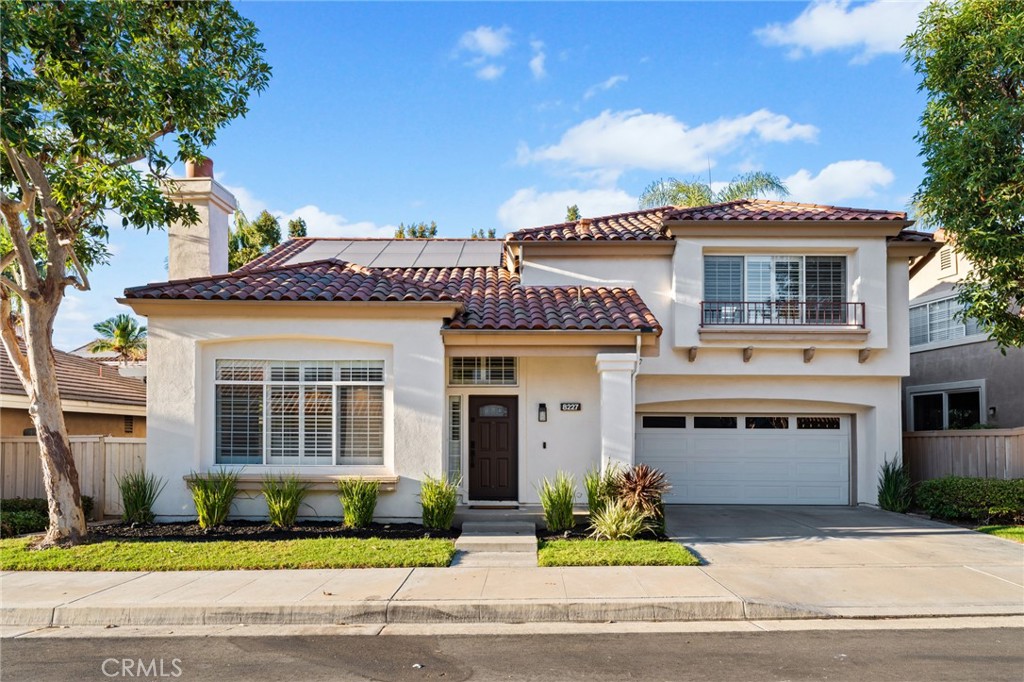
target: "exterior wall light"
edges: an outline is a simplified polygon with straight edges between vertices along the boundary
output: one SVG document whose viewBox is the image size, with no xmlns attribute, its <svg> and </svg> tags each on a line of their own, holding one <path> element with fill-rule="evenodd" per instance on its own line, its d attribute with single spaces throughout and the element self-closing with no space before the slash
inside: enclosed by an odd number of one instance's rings
<svg viewBox="0 0 1024 682">
<path fill-rule="evenodd" d="M 538 412 L 538 422 L 547 422 L 547 408 L 546 403 L 539 403 Z"/>
</svg>

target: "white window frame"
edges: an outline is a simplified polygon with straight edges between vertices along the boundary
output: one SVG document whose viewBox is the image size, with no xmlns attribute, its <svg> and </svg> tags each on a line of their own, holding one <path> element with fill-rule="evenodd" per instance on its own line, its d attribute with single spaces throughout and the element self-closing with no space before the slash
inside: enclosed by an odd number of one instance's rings
<svg viewBox="0 0 1024 682">
<path fill-rule="evenodd" d="M 456 356 L 448 358 L 447 367 L 447 385 L 451 387 L 519 387 L 519 362 L 516 356 Z M 479 370 L 484 378 L 478 381 L 455 381 L 454 372 L 454 361 L 476 361 L 480 363 Z M 490 381 L 490 375 L 491 371 L 488 365 L 495 359 L 512 360 L 512 381 Z"/>
<path fill-rule="evenodd" d="M 948 295 L 912 302 L 909 307 L 908 318 L 908 337 L 911 352 L 917 352 L 976 342 L 985 340 L 989 337 L 975 325 L 973 333 L 969 333 L 969 326 L 963 321 L 957 320 L 955 311 L 949 318 L 952 325 L 949 330 L 949 338 L 937 340 L 932 339 L 932 331 L 931 306 L 941 303 L 952 302 L 956 305 L 956 295 Z M 927 341 L 915 344 L 913 340 L 911 322 L 914 315 L 914 310 L 925 309 L 925 327 L 927 335 Z M 961 312 L 964 306 L 957 306 Z"/>
<path fill-rule="evenodd" d="M 944 383 L 910 386 L 905 389 L 905 418 L 906 430 L 911 432 L 915 431 L 913 398 L 919 395 L 942 394 L 943 398 L 943 430 L 948 429 L 949 417 L 948 399 L 950 394 L 962 393 L 975 391 L 979 392 L 979 423 L 987 424 L 988 416 L 985 379 L 978 379 Z"/>
<path fill-rule="evenodd" d="M 311 360 L 307 361 L 219 358 L 214 361 L 214 405 L 216 405 L 219 386 L 262 386 L 262 421 L 260 462 L 242 463 L 220 461 L 219 442 L 220 420 L 215 408 L 213 417 L 214 461 L 215 466 L 242 466 L 295 467 L 379 466 L 384 464 L 385 458 L 387 422 L 386 369 L 385 360 Z M 378 454 L 354 458 L 343 457 L 340 451 L 340 432 L 339 389 L 345 387 L 379 388 L 381 413 L 379 438 L 381 445 Z M 271 455 L 271 393 L 276 388 L 296 388 L 300 397 L 298 417 L 298 456 Z M 331 461 L 325 462 L 323 456 L 316 457 L 304 455 L 306 410 L 304 408 L 307 391 L 330 388 L 331 396 Z M 263 378 L 258 380 L 220 379 L 219 367 L 233 362 L 240 366 L 263 367 Z M 357 370 L 364 367 L 368 373 L 379 374 L 379 379 L 341 380 L 341 373 L 344 369 Z M 297 380 L 271 380 L 272 369 L 297 369 Z M 314 369 L 330 368 L 331 380 L 306 379 L 306 371 Z"/>
</svg>

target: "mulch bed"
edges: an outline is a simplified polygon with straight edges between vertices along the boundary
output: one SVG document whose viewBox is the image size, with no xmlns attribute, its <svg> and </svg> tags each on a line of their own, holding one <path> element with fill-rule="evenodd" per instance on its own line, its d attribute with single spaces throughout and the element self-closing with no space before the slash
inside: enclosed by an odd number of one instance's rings
<svg viewBox="0 0 1024 682">
<path fill-rule="evenodd" d="M 260 521 L 231 520 L 221 526 L 205 530 L 200 528 L 197 523 L 158 523 L 147 525 L 134 525 L 121 523 L 96 525 L 89 528 L 92 540 L 191 541 L 196 542 L 234 540 L 288 540 L 318 538 L 375 538 L 384 539 L 457 538 L 460 530 L 454 529 L 447 531 L 429 530 L 416 523 L 373 524 L 363 529 L 346 528 L 338 523 L 317 521 L 301 522 L 291 529 L 280 529 Z"/>
<path fill-rule="evenodd" d="M 543 527 L 537 528 L 537 538 L 544 540 L 555 540 L 564 539 L 575 540 L 592 539 L 589 523 L 578 523 L 573 529 L 562 532 L 553 532 Z M 648 531 L 637 536 L 633 539 L 642 540 L 646 540 L 669 541 L 668 537 L 654 531 Z"/>
</svg>

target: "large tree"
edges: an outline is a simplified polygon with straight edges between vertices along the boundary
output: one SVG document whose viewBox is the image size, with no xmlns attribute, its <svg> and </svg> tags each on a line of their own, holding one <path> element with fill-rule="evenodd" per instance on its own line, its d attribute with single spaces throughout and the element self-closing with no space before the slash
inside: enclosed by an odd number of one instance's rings
<svg viewBox="0 0 1024 682">
<path fill-rule="evenodd" d="M 408 226 L 402 223 L 396 229 L 394 235 L 396 239 L 401 239 L 410 238 L 421 239 L 436 238 L 438 231 L 438 227 L 435 221 L 428 223 L 422 221 L 417 223 L 410 223 Z"/>
<path fill-rule="evenodd" d="M 906 57 L 921 77 L 920 89 L 928 95 L 918 139 L 926 172 L 914 200 L 921 218 L 931 225 L 942 226 L 955 245 L 975 266 L 971 274 L 959 286 L 959 297 L 966 311 L 1002 348 L 1024 346 L 1024 318 L 1020 309 L 1024 301 L 1024 3 L 1005 0 L 944 0 L 932 2 L 920 15 L 918 29 L 906 39 Z"/>
<path fill-rule="evenodd" d="M 639 202 L 640 208 L 650 208 L 664 206 L 692 207 L 747 198 L 753 198 L 773 195 L 783 197 L 790 195 L 788 189 L 779 177 L 771 173 L 760 171 L 754 171 L 736 176 L 724 187 L 716 192 L 709 184 L 698 180 L 682 181 L 675 178 L 660 179 L 647 186 L 641 194 Z"/>
<path fill-rule="evenodd" d="M 0 209 L 4 225 L 0 254 L 0 327 L 3 344 L 26 391 L 40 448 L 50 525 L 39 546 L 76 544 L 87 536 L 78 482 L 62 412 L 52 348 L 53 323 L 67 287 L 89 289 L 88 268 L 105 256 L 106 213 L 119 214 L 123 226 L 150 230 L 177 219 L 192 224 L 199 219 L 193 206 L 171 203 L 160 190 L 174 162 L 199 159 L 223 125 L 247 112 L 248 97 L 268 85 L 270 73 L 256 27 L 225 0 L 198 2 L 123 0 L 44 2 L 6 0 L 3 5 L 0 138 Z M 21 339 L 13 311 L 20 298 L 22 310 Z M 150 172 L 138 169 L 144 161 Z"/>
<path fill-rule="evenodd" d="M 94 325 L 94 329 L 100 337 L 89 345 L 88 351 L 92 353 L 111 352 L 115 353 L 115 358 L 122 363 L 137 361 L 146 357 L 147 345 L 147 327 L 141 324 L 132 316 L 126 313 L 122 313 Z"/>
<path fill-rule="evenodd" d="M 234 271 L 280 244 L 281 239 L 281 231 L 278 219 L 265 210 L 260 213 L 255 220 L 249 221 L 242 210 L 235 210 L 235 226 L 229 236 L 229 268 Z"/>
</svg>

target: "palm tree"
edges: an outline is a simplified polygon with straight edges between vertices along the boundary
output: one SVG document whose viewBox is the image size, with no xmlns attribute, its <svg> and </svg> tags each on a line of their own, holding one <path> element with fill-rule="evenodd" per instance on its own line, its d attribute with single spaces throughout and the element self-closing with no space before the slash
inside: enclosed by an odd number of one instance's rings
<svg viewBox="0 0 1024 682">
<path fill-rule="evenodd" d="M 114 352 L 118 361 L 123 363 L 140 360 L 145 357 L 147 345 L 147 330 L 146 326 L 138 324 L 137 320 L 128 314 L 120 314 L 94 325 L 94 330 L 101 336 L 88 347 L 91 353 Z"/>
<path fill-rule="evenodd" d="M 709 184 L 698 181 L 681 181 L 674 178 L 660 179 L 647 186 L 640 196 L 639 204 L 640 208 L 650 208 L 662 206 L 670 206 L 692 207 L 731 201 L 739 199 L 773 195 L 784 197 L 789 195 L 788 189 L 783 181 L 776 175 L 768 172 L 755 171 L 736 176 L 723 188 L 716 193 Z"/>
</svg>

